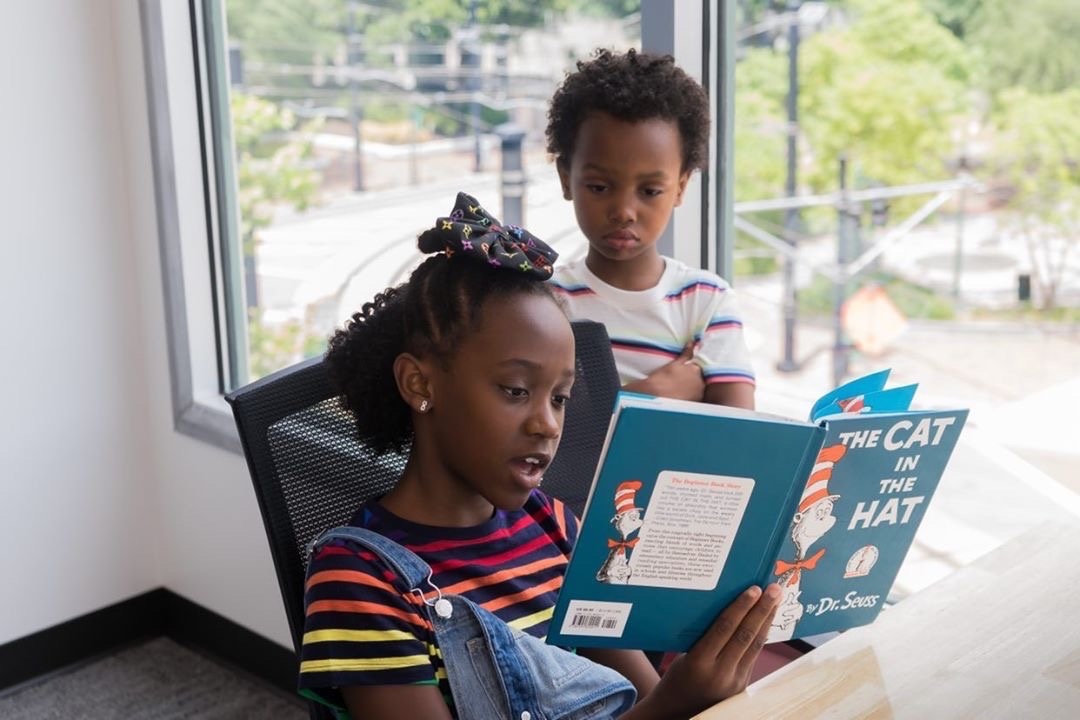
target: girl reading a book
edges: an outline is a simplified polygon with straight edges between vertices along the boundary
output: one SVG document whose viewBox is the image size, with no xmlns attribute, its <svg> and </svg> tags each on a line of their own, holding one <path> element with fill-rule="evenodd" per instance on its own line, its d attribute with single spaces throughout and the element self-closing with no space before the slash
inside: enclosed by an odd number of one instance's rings
<svg viewBox="0 0 1080 720">
<path fill-rule="evenodd" d="M 544 638 L 577 530 L 577 519 L 561 502 L 540 491 L 542 477 L 559 444 L 565 406 L 574 382 L 574 339 L 570 324 L 547 283 L 556 253 L 521 228 L 503 227 L 468 196 L 460 193 L 454 212 L 419 237 L 419 248 L 430 255 L 404 285 L 381 292 L 332 337 L 325 361 L 364 440 L 378 451 L 408 451 L 408 464 L 394 489 L 360 507 L 350 522 L 412 551 L 431 569 L 426 585 L 416 593 L 376 552 L 346 539 L 319 542 L 310 560 L 306 590 L 306 623 L 299 682 L 302 693 L 357 719 L 416 718 L 533 717 L 493 697 L 501 687 L 512 696 L 523 680 L 536 694 L 562 703 L 566 688 L 512 663 L 493 663 L 502 675 L 471 696 L 450 679 L 475 672 L 474 642 L 440 645 L 434 629 L 445 615 L 435 597 L 466 597 L 495 616 L 497 624 L 536 638 Z M 622 684 L 623 701 L 611 703 L 617 712 L 595 714 L 596 701 L 587 712 L 561 717 L 685 718 L 743 689 L 766 636 L 779 595 L 778 587 L 749 588 L 724 611 L 701 640 L 660 678 L 640 651 L 578 649 L 576 655 L 538 643 L 541 648 L 561 655 L 550 667 L 579 663 L 572 682 L 589 697 L 588 682 Z M 486 715 L 477 709 L 489 703 L 504 710 Z"/>
</svg>

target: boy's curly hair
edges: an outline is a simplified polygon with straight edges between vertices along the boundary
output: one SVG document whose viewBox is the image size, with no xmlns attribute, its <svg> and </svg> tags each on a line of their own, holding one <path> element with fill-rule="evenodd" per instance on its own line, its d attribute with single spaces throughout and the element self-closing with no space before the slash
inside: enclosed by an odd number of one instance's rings
<svg viewBox="0 0 1080 720">
<path fill-rule="evenodd" d="M 411 410 L 399 393 L 393 373 L 393 364 L 399 353 L 408 352 L 420 357 L 435 357 L 445 365 L 449 362 L 457 345 L 478 326 L 482 309 L 488 300 L 524 294 L 547 296 L 559 305 L 549 285 L 523 274 L 492 269 L 485 264 L 460 256 L 450 258 L 441 252 L 428 258 L 413 271 L 408 282 L 378 294 L 331 336 L 324 361 L 332 384 L 342 395 L 342 406 L 356 418 L 359 437 L 378 454 L 392 450 L 401 454 L 413 439 Z"/>
<path fill-rule="evenodd" d="M 553 96 L 548 114 L 547 149 L 561 164 L 569 164 L 581 124 L 593 112 L 604 112 L 622 121 L 634 122 L 658 118 L 675 122 L 678 126 L 682 143 L 682 171 L 702 169 L 706 166 L 709 128 L 709 102 L 703 87 L 676 65 L 673 57 L 629 50 L 621 55 L 601 48 L 592 60 L 577 62 L 577 72 L 569 73 Z"/>
</svg>

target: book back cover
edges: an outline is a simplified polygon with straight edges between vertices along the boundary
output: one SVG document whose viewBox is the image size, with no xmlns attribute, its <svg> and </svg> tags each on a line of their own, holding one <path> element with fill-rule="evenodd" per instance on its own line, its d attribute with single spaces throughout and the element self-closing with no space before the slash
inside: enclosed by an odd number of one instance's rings
<svg viewBox="0 0 1080 720">
<path fill-rule="evenodd" d="M 550 627 L 548 642 L 568 647 L 622 647 L 649 650 L 686 650 L 697 640 L 723 607 L 748 586 L 768 581 L 776 554 L 825 431 L 814 424 L 702 405 L 662 400 L 629 400 L 622 395 L 618 407 Z"/>
</svg>

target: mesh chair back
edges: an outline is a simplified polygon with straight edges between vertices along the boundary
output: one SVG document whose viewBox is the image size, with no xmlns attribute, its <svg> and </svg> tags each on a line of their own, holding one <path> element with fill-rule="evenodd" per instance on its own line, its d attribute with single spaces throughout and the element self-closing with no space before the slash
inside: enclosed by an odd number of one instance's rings
<svg viewBox="0 0 1080 720">
<path fill-rule="evenodd" d="M 620 384 L 608 334 L 603 324 L 590 321 L 574 321 L 572 325 L 575 333 L 576 355 L 575 381 L 566 409 L 564 427 L 558 450 L 544 476 L 543 487 L 544 492 L 565 502 L 579 518 L 582 516 L 605 439 Z"/>
<path fill-rule="evenodd" d="M 363 501 L 391 490 L 404 468 L 407 454 L 374 456 L 357 438 L 354 419 L 341 408 L 319 357 L 285 369 L 246 386 L 226 396 L 231 405 L 261 511 L 295 647 L 299 652 L 304 622 L 303 593 L 308 544 L 324 530 L 347 522 Z M 576 379 L 567 408 L 563 435 L 557 455 L 545 475 L 544 491 L 566 502 L 580 517 L 590 488 L 619 385 L 608 336 L 602 324 L 585 321 L 573 322 L 576 346 Z"/>
</svg>

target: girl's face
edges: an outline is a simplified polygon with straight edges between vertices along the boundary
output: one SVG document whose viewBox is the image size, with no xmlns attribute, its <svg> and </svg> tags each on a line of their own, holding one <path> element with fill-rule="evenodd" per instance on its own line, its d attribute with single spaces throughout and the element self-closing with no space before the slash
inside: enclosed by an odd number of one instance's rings
<svg viewBox="0 0 1080 720">
<path fill-rule="evenodd" d="M 573 334 L 568 320 L 552 299 L 544 295 L 520 295 L 489 300 L 481 310 L 479 327 L 462 341 L 446 367 L 431 366 L 432 409 L 418 426 L 414 452 L 420 450 L 425 481 L 446 492 L 441 501 L 458 508 L 477 508 L 477 524 L 490 517 L 490 505 L 506 510 L 519 509 L 539 484 L 556 451 L 564 422 L 564 408 L 573 384 L 575 363 Z M 458 513 L 457 522 L 466 520 Z"/>
</svg>

